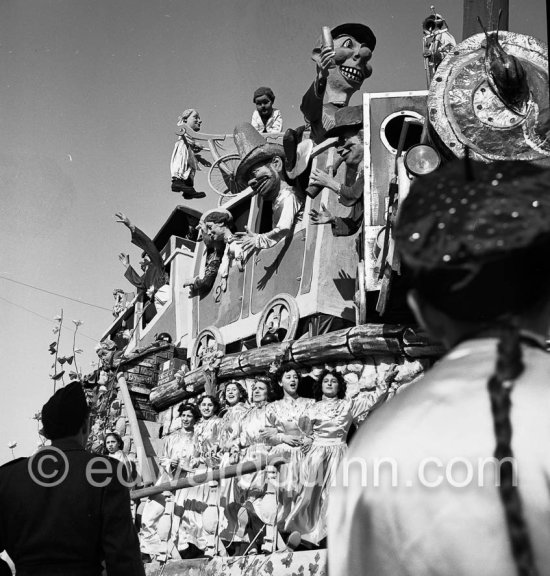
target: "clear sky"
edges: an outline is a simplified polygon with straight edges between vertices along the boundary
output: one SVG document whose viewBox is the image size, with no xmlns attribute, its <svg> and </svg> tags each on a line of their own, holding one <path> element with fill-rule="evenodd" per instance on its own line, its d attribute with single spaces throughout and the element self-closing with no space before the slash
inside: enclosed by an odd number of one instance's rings
<svg viewBox="0 0 550 576">
<path fill-rule="evenodd" d="M 130 245 L 128 231 L 114 220 L 115 212 L 122 210 L 152 237 L 182 198 L 170 191 L 169 163 L 177 117 L 186 107 L 198 108 L 203 119 L 203 132 L 230 133 L 236 123 L 249 120 L 253 110 L 252 91 L 260 85 L 272 86 L 287 127 L 302 124 L 298 105 L 315 72 L 309 55 L 322 26 L 348 22 L 364 22 L 372 28 L 379 40 L 372 61 L 374 72 L 363 89 L 375 92 L 425 89 L 421 44 L 421 23 L 433 3 L 444 16 L 457 40 L 462 39 L 462 2 L 455 0 L 271 0 L 0 0 L 0 189 L 2 193 L 0 275 L 110 309 L 113 287 L 130 288 L 116 255 L 127 250 L 136 264 L 140 252 Z M 31 418 L 53 391 L 48 346 L 53 340 L 53 318 L 63 308 L 70 329 L 75 318 L 83 322 L 76 344 L 85 351 L 79 358 L 86 372 L 95 358 L 93 346 L 112 319 L 110 312 L 42 293 L 0 278 L 0 351 L 2 362 L 0 413 L 0 463 L 12 458 L 7 441 L 17 441 L 16 456 L 32 453 L 37 443 L 36 424 Z M 510 0 L 510 30 L 547 40 L 544 0 Z M 72 330 L 65 330 L 61 339 L 60 352 L 69 354 L 72 347 Z M 212 197 L 194 205 L 200 209 L 213 203 Z M 206 192 L 204 173 L 196 180 Z M 357 94 L 351 104 L 361 102 Z"/>
</svg>

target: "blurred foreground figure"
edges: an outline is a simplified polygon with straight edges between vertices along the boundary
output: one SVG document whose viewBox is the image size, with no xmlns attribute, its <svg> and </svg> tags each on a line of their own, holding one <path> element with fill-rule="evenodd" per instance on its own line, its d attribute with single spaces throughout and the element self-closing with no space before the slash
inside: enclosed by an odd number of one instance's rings
<svg viewBox="0 0 550 576">
<path fill-rule="evenodd" d="M 108 575 L 125 576 L 144 576 L 137 537 L 131 515 L 128 488 L 120 482 L 124 477 L 123 464 L 105 457 L 95 456 L 84 450 L 89 431 L 89 409 L 80 383 L 72 382 L 55 393 L 41 410 L 44 434 L 53 444 L 42 448 L 33 456 L 12 461 L 0 468 L 0 551 L 5 549 L 14 562 L 18 576 L 100 576 L 104 565 Z"/>
<path fill-rule="evenodd" d="M 347 467 L 341 467 L 338 486 L 331 492 L 329 504 L 329 562 L 331 575 L 467 575 L 502 576 L 548 574 L 550 563 L 550 473 L 548 412 L 550 408 L 550 357 L 546 350 L 550 311 L 550 172 L 521 162 L 501 162 L 488 165 L 457 161 L 415 183 L 402 206 L 396 230 L 397 246 L 412 287 L 408 300 L 421 324 L 450 350 L 422 380 L 403 391 L 373 415 L 367 426 L 360 428 L 350 448 Z"/>
</svg>

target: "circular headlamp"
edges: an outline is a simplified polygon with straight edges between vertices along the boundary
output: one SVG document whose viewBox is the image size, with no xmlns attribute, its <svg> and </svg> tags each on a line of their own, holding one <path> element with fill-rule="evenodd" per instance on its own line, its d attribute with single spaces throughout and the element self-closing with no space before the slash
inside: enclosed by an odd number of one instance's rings
<svg viewBox="0 0 550 576">
<path fill-rule="evenodd" d="M 441 158 L 438 152 L 432 146 L 425 144 L 418 144 L 413 146 L 407 151 L 404 159 L 404 163 L 407 170 L 415 176 L 422 176 L 430 173 L 437 169 L 441 163 Z"/>
</svg>

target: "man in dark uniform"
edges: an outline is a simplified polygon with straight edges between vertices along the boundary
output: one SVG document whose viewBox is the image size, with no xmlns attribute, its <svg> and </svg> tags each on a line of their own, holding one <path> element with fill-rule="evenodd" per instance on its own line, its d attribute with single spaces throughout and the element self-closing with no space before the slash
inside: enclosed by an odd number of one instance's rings
<svg viewBox="0 0 550 576">
<path fill-rule="evenodd" d="M 80 383 L 72 382 L 55 393 L 42 409 L 43 434 L 53 442 L 29 458 L 20 458 L 0 467 L 0 551 L 5 550 L 14 562 L 18 576 L 75 576 L 100 576 L 103 562 L 109 576 L 144 576 L 137 535 L 132 521 L 128 488 L 121 483 L 123 476 L 120 463 L 109 458 L 94 456 L 84 450 L 89 431 L 89 409 Z"/>
</svg>

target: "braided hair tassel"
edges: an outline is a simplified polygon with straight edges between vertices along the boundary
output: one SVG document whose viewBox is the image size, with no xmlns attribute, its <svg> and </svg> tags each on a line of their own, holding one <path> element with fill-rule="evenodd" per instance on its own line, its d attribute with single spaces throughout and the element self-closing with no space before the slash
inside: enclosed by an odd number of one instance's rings
<svg viewBox="0 0 550 576">
<path fill-rule="evenodd" d="M 524 367 L 518 329 L 510 324 L 502 328 L 500 340 L 498 344 L 495 372 L 488 381 L 488 389 L 490 397 L 496 443 L 494 454 L 500 465 L 500 478 L 499 493 L 504 509 L 507 527 L 514 561 L 516 565 L 518 576 L 537 576 L 538 572 L 535 565 L 531 542 L 524 516 L 521 496 L 515 482 L 514 467 L 514 457 L 511 445 L 512 437 L 512 427 L 510 418 L 511 404 L 511 393 L 513 381 L 523 372 Z"/>
</svg>

